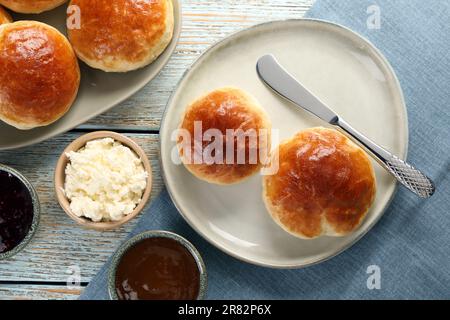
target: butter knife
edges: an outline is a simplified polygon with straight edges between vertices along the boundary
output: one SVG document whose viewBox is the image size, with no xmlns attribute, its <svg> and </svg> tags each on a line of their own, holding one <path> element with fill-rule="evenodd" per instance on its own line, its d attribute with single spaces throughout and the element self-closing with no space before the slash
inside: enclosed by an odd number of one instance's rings
<svg viewBox="0 0 450 320">
<path fill-rule="evenodd" d="M 404 186 L 420 197 L 427 198 L 434 194 L 435 188 L 433 181 L 420 171 L 414 168 L 414 167 L 375 143 L 352 127 L 301 84 L 281 66 L 273 55 L 265 55 L 258 60 L 257 65 L 257 72 L 259 76 L 270 88 L 283 97 L 320 118 L 330 124 L 334 126 L 362 147 Z"/>
</svg>

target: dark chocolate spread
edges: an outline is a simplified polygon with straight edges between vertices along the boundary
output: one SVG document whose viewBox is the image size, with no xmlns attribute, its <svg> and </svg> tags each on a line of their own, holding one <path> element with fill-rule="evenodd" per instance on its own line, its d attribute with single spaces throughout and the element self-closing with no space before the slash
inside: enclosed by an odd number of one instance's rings
<svg viewBox="0 0 450 320">
<path fill-rule="evenodd" d="M 22 242 L 30 230 L 32 223 L 34 214 L 33 209 L 33 202 L 29 191 L 19 178 L 7 172 L 0 170 L 0 253 L 4 253 L 13 249 Z"/>
<path fill-rule="evenodd" d="M 182 245 L 178 242 L 172 239 L 160 237 L 161 238 L 154 238 L 144 239 L 129 249 L 123 256 L 116 270 L 116 291 L 120 300 L 194 300 L 198 297 L 200 285 L 200 274 L 196 261 L 190 252 Z"/>
</svg>

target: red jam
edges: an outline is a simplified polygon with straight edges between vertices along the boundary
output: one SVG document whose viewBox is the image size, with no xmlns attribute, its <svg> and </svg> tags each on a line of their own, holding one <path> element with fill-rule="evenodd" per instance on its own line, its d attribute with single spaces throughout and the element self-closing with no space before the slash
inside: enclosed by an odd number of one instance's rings
<svg viewBox="0 0 450 320">
<path fill-rule="evenodd" d="M 0 253 L 4 253 L 10 251 L 20 244 L 29 232 L 31 228 L 34 214 L 32 198 L 29 191 L 20 179 L 8 172 L 0 171 Z"/>
</svg>

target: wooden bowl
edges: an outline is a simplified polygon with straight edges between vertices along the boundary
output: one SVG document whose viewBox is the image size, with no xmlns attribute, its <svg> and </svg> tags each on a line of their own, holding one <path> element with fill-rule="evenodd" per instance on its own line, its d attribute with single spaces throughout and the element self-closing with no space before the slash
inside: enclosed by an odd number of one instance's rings
<svg viewBox="0 0 450 320">
<path fill-rule="evenodd" d="M 97 131 L 81 136 L 68 145 L 61 155 L 57 163 L 54 176 L 54 185 L 57 199 L 60 205 L 67 215 L 83 227 L 100 231 L 111 230 L 119 227 L 132 219 L 142 211 L 150 197 L 152 186 L 152 170 L 150 162 L 143 149 L 133 140 L 121 134 L 108 131 Z M 147 182 L 147 186 L 143 194 L 141 201 L 133 211 L 118 221 L 95 222 L 87 218 L 77 216 L 70 210 L 70 203 L 64 193 L 65 175 L 65 170 L 69 161 L 68 157 L 66 155 L 68 152 L 77 151 L 86 145 L 86 143 L 93 140 L 101 139 L 104 138 L 111 138 L 130 148 L 141 160 L 145 170 L 148 174 Z"/>
</svg>

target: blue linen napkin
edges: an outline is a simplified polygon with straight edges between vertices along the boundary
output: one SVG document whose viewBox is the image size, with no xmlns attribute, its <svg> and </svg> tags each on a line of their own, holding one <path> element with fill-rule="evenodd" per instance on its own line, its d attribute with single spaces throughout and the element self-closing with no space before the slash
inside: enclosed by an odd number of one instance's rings
<svg viewBox="0 0 450 320">
<path fill-rule="evenodd" d="M 332 21 L 346 26 L 365 36 L 383 52 L 395 69 L 403 88 L 408 109 L 410 138 L 409 161 L 425 171 L 436 183 L 437 193 L 425 202 L 401 187 L 383 218 L 362 240 L 340 255 L 319 265 L 297 270 L 276 270 L 250 265 L 230 257 L 210 245 L 193 231 L 183 220 L 173 205 L 166 191 L 162 192 L 143 216 L 130 236 L 149 229 L 165 229 L 181 234 L 192 242 L 204 256 L 209 276 L 208 299 L 216 299 L 390 299 L 394 298 L 411 299 L 450 299 L 450 153 L 450 2 L 445 0 L 440 1 L 406 0 L 389 1 L 385 0 L 318 0 L 307 16 Z M 80 299 L 109 299 L 106 286 L 106 280 L 109 263 L 107 263 L 84 291 Z M 367 267 L 377 265 L 381 273 L 381 288 L 369 290 L 367 284 L 369 276 Z M 381 17 L 380 29 L 371 17 L 378 11 Z M 367 21 L 369 17 L 369 25 L 376 28 L 368 28 Z"/>
</svg>

